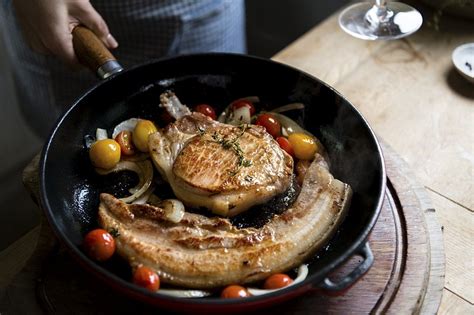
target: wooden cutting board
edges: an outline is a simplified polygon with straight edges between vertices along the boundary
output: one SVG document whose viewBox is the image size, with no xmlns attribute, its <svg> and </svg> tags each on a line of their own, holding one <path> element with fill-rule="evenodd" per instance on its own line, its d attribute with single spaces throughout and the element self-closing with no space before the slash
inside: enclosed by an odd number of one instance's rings
<svg viewBox="0 0 474 315">
<path fill-rule="evenodd" d="M 315 313 L 348 314 L 384 313 L 403 314 L 415 313 L 435 314 L 440 304 L 444 282 L 445 264 L 442 231 L 436 220 L 435 212 L 425 191 L 416 181 L 412 173 L 402 159 L 387 145 L 383 145 L 388 178 L 388 184 L 382 211 L 369 239 L 369 243 L 375 257 L 374 264 L 367 274 L 342 296 L 329 296 L 313 292 L 272 308 L 258 311 L 258 314 L 311 314 Z M 26 266 L 7 289 L 7 293 L 0 304 L 7 313 L 38 313 L 42 310 L 48 312 L 80 314 L 85 313 L 146 313 L 157 310 L 123 297 L 118 298 L 117 294 L 87 273 L 58 246 L 47 224 L 43 224 L 37 248 Z M 355 256 L 329 277 L 336 280 L 349 272 L 360 262 L 360 257 Z M 37 166 L 32 165 L 25 173 L 25 182 L 34 193 L 36 184 Z"/>
</svg>

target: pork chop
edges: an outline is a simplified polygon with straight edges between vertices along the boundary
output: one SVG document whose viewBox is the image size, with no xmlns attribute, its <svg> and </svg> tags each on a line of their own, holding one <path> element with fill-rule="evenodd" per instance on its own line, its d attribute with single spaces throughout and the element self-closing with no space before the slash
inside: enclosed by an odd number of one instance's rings
<svg viewBox="0 0 474 315">
<path fill-rule="evenodd" d="M 175 195 L 188 206 L 197 207 L 204 207 L 219 215 L 226 216 L 233 216 L 255 205 L 264 203 L 276 196 L 285 192 L 290 186 L 293 174 L 293 160 L 266 131 L 263 127 L 254 125 L 233 126 L 215 121 L 202 114 L 195 112 L 183 116 L 173 123 L 149 137 L 149 147 L 151 156 L 156 167 L 160 172 L 163 178 L 168 181 Z"/>
</svg>

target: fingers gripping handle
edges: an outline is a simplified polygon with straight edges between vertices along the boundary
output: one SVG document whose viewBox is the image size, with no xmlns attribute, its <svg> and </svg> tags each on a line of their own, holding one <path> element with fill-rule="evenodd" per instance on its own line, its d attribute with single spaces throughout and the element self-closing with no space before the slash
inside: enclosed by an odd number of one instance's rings
<svg viewBox="0 0 474 315">
<path fill-rule="evenodd" d="M 79 61 L 102 79 L 104 79 L 114 74 L 123 70 L 122 66 L 118 63 L 116 59 L 99 38 L 89 29 L 83 26 L 76 26 L 72 32 L 73 44 L 74 50 Z"/>
</svg>

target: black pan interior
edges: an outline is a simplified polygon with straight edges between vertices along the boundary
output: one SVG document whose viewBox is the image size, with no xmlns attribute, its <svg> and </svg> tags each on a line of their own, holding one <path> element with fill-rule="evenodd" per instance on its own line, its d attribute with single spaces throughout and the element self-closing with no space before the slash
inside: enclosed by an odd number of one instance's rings
<svg viewBox="0 0 474 315">
<path fill-rule="evenodd" d="M 310 275 L 307 281 L 318 282 L 330 271 L 351 255 L 367 237 L 379 212 L 384 185 L 383 159 L 375 137 L 365 121 L 349 102 L 334 90 L 318 80 L 293 68 L 270 61 L 246 56 L 227 54 L 203 54 L 178 57 L 154 62 L 132 69 L 100 83 L 79 99 L 59 121 L 44 150 L 41 165 L 41 187 L 43 207 L 54 230 L 61 240 L 67 245 L 74 255 L 96 271 L 121 282 L 111 271 L 91 261 L 81 253 L 80 246 L 84 234 L 97 226 L 96 217 L 99 193 L 105 188 L 92 169 L 84 143 L 84 135 L 95 134 L 96 128 L 106 128 L 110 131 L 117 123 L 131 117 L 137 117 L 158 120 L 159 94 L 168 89 L 174 91 L 183 102 L 191 106 L 200 103 L 212 104 L 218 112 L 235 99 L 246 96 L 257 95 L 266 109 L 300 101 L 306 105 L 305 110 L 292 115 L 303 126 L 318 137 L 327 149 L 331 163 L 331 171 L 335 177 L 351 185 L 354 193 L 348 216 L 329 246 L 317 254 L 310 264 Z"/>
</svg>

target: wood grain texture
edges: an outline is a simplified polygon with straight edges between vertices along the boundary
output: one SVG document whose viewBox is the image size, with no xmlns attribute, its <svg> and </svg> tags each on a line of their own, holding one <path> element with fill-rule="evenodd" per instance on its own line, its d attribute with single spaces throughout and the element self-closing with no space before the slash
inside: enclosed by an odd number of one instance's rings
<svg viewBox="0 0 474 315">
<path fill-rule="evenodd" d="M 445 289 L 443 295 L 441 306 L 439 310 L 438 315 L 461 315 L 474 314 L 474 306 L 470 303 L 459 297 L 448 290 Z"/>
<path fill-rule="evenodd" d="M 363 114 L 378 134 L 388 143 L 409 163 L 422 185 L 429 188 L 429 195 L 433 200 L 435 212 L 444 227 L 444 239 L 446 243 L 446 287 L 471 303 L 474 292 L 472 277 L 474 253 L 473 249 L 472 214 L 474 207 L 474 141 L 474 87 L 458 75 L 452 65 L 451 54 L 454 48 L 463 43 L 474 41 L 474 21 L 442 16 L 437 31 L 425 24 L 420 31 L 404 40 L 384 42 L 367 42 L 352 38 L 339 29 L 336 13 L 278 54 L 274 59 L 294 66 L 318 77 L 332 85 L 350 100 Z M 425 21 L 432 21 L 433 14 L 428 10 L 422 10 Z"/>
<path fill-rule="evenodd" d="M 87 67 L 94 73 L 96 73 L 97 69 L 108 61 L 116 59 L 99 38 L 90 30 L 82 26 L 77 26 L 72 31 L 74 51 L 75 51 L 77 57 L 81 63 Z"/>
<path fill-rule="evenodd" d="M 30 258 L 34 251 L 39 237 L 40 230 L 40 226 L 37 226 L 12 244 L 6 249 L 0 252 L 0 288 L 5 288 L 11 282 L 15 275 L 19 273 L 23 268 L 27 260 Z"/>
<path fill-rule="evenodd" d="M 446 263 L 446 288 L 462 297 L 470 303 L 474 303 L 474 291 L 473 287 L 474 279 L 474 214 L 451 202 L 447 199 L 431 192 L 430 196 L 436 208 L 440 223 L 443 227 L 443 232 L 445 243 Z"/>
<path fill-rule="evenodd" d="M 425 314 L 435 314 L 439 306 L 445 281 L 445 258 L 444 245 L 441 227 L 435 215 L 436 211 L 430 198 L 425 189 L 417 181 L 412 171 L 404 160 L 399 157 L 397 158 L 386 159 L 386 165 L 389 178 L 396 191 L 398 196 L 402 196 L 402 192 L 407 195 L 402 198 L 403 202 L 406 228 L 408 236 L 408 258 L 416 256 L 410 254 L 410 250 L 417 251 L 422 247 L 421 238 L 416 235 L 420 229 L 416 227 L 417 221 L 411 214 L 415 213 L 419 215 L 422 213 L 423 221 L 426 232 L 429 252 L 427 253 L 429 273 L 424 281 L 426 281 L 423 300 L 420 300 L 420 308 L 416 311 Z M 386 156 L 397 156 L 393 149 L 382 142 L 383 151 Z M 417 259 L 407 259 L 406 268 L 416 268 L 409 265 L 417 262 Z M 398 293 L 395 299 L 402 303 L 402 294 Z M 403 288 L 413 289 L 413 285 L 404 285 Z M 394 169 L 398 170 L 393 174 L 390 172 Z M 416 240 L 410 239 L 411 234 Z M 410 206 L 414 208 L 410 212 Z M 415 246 L 409 246 L 412 244 L 418 244 Z M 415 309 L 410 312 L 414 313 Z"/>
<path fill-rule="evenodd" d="M 356 39 L 346 34 L 339 28 L 335 14 L 278 54 L 273 59 L 296 67 L 313 75 L 332 85 L 345 96 L 359 109 L 379 135 L 388 143 L 410 164 L 423 185 L 440 192 L 469 209 L 474 209 L 473 167 L 474 163 L 474 148 L 473 144 L 474 126 L 474 90 L 471 84 L 456 74 L 451 61 L 451 53 L 455 47 L 466 42 L 474 42 L 474 21 L 464 20 L 443 16 L 440 31 L 424 26 L 414 35 L 402 40 L 369 42 Z M 424 14 L 427 18 L 431 13 L 425 10 Z"/>
</svg>

